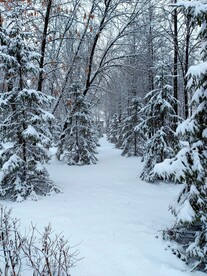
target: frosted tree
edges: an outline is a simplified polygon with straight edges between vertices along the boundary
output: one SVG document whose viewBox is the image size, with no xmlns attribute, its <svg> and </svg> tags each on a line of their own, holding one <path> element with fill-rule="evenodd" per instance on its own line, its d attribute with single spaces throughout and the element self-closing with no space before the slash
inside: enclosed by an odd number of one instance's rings
<svg viewBox="0 0 207 276">
<path fill-rule="evenodd" d="M 122 155 L 132 156 L 132 155 L 136 156 L 139 155 L 139 148 L 140 146 L 138 134 L 135 130 L 135 128 L 138 124 L 140 120 L 140 116 L 139 111 L 141 110 L 142 106 L 140 99 L 137 96 L 132 98 L 130 106 L 128 108 L 128 115 L 124 120 L 122 133 L 123 131 L 123 138 L 122 149 L 123 147 Z"/>
<path fill-rule="evenodd" d="M 118 132 L 119 122 L 117 113 L 114 113 L 114 114 L 109 124 L 107 135 L 109 141 L 112 143 L 116 144 L 118 139 Z"/>
<path fill-rule="evenodd" d="M 161 171 L 159 165 L 156 171 L 162 176 L 172 177 L 175 173 L 175 178 L 185 183 L 184 187 L 180 193 L 176 202 L 170 208 L 176 219 L 174 227 L 166 232 L 166 237 L 177 242 L 179 245 L 176 251 L 179 257 L 182 254 L 187 262 L 192 264 L 192 269 L 200 269 L 206 271 L 207 269 L 207 181 L 207 92 L 207 43 L 207 20 L 206 16 L 207 10 L 207 1 L 183 1 L 177 4 L 185 11 L 187 11 L 191 19 L 191 24 L 200 26 L 198 38 L 201 42 L 201 55 L 202 59 L 199 64 L 190 67 L 187 75 L 188 79 L 188 89 L 194 92 L 191 103 L 192 111 L 192 115 L 181 124 L 177 129 L 177 133 L 182 139 L 186 141 L 185 146 L 174 159 L 167 160 L 167 164 L 170 165 L 170 173 L 164 169 Z M 182 164 L 179 173 L 179 178 L 174 170 L 178 163 Z"/>
<path fill-rule="evenodd" d="M 70 95 L 71 97 L 71 110 L 65 123 L 61 135 L 60 140 L 58 144 L 57 158 L 60 160 L 64 160 L 70 165 L 84 165 L 95 164 L 97 161 L 96 154 L 97 138 L 95 135 L 95 131 L 92 124 L 92 116 L 89 104 L 83 95 L 81 88 L 79 84 L 73 84 L 70 89 L 71 91 Z"/>
<path fill-rule="evenodd" d="M 36 63 L 38 56 L 34 48 L 31 44 L 31 38 L 32 34 L 26 31 L 23 19 L 25 10 L 22 2 L 16 1 L 7 4 L 12 5 L 8 10 L 4 10 L 4 15 L 6 19 L 0 29 L 0 55 L 1 63 L 0 70 L 5 79 L 0 96 L 0 101 L 2 142 L 1 140 L 2 149 L 0 157 L 0 163 L 2 172 L 0 182 L 0 197 L 20 201 L 29 198 L 36 199 L 38 195 L 45 195 L 54 191 L 58 191 L 50 180 L 44 165 L 49 159 L 48 149 L 50 145 L 50 139 L 51 137 L 48 126 L 55 119 L 52 115 L 44 110 L 44 106 L 50 104 L 51 98 L 32 88 L 31 85 L 31 78 L 34 78 L 38 73 L 38 67 Z"/>
<path fill-rule="evenodd" d="M 173 130 L 173 122 L 176 115 L 174 109 L 174 107 L 176 100 L 172 95 L 172 87 L 169 83 L 169 77 L 167 74 L 167 70 L 166 65 L 160 64 L 157 66 L 157 70 L 160 74 L 156 76 L 155 80 L 155 84 L 157 88 L 151 91 L 146 95 L 145 99 L 147 103 L 145 107 L 142 108 L 140 112 L 144 114 L 145 118 L 136 128 L 137 131 L 144 131 L 146 138 L 145 149 L 143 155 L 144 167 L 141 176 L 142 179 L 148 181 L 154 181 L 154 176 L 152 172 L 155 165 L 156 164 L 163 161 L 166 157 L 172 157 L 174 154 L 174 146 L 176 145 L 176 141 L 175 134 Z"/>
<path fill-rule="evenodd" d="M 126 112 L 121 112 L 123 113 L 119 115 L 118 118 L 118 122 L 116 132 L 117 132 L 116 139 L 115 147 L 121 149 L 122 149 L 123 139 L 124 139 L 123 135 L 124 135 L 123 131 L 124 125 L 124 119 L 126 116 Z"/>
</svg>

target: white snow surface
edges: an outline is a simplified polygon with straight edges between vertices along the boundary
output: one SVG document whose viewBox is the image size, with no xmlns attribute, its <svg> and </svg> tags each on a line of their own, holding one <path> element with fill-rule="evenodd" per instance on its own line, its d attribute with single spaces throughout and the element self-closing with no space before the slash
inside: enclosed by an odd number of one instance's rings
<svg viewBox="0 0 207 276">
<path fill-rule="evenodd" d="M 168 206 L 177 195 L 183 186 L 166 183 L 149 184 L 139 179 L 142 168 L 140 158 L 131 157 L 127 158 L 121 156 L 121 151 L 116 149 L 102 137 L 98 156 L 99 160 L 96 165 L 82 166 L 69 166 L 54 159 L 48 168 L 51 177 L 55 183 L 61 187 L 64 193 L 45 197 L 38 201 L 27 201 L 19 203 L 1 201 L 2 204 L 13 208 L 12 216 L 21 219 L 21 227 L 29 228 L 31 220 L 41 231 L 50 221 L 56 233 L 64 232 L 64 237 L 68 237 L 71 246 L 77 245 L 77 249 L 80 251 L 79 258 L 84 257 L 71 271 L 71 276 L 201 276 L 206 274 L 199 272 L 190 272 L 188 267 L 167 249 L 167 243 L 160 238 L 158 240 L 155 236 L 160 234 L 160 230 L 170 227 L 175 219 L 168 211 Z M 30 276 L 27 270 L 23 276 Z"/>
</svg>

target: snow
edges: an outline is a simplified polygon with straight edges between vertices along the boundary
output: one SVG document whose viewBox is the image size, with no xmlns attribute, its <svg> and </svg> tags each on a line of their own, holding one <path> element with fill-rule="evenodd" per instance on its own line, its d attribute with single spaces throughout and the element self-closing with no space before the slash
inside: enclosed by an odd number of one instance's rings
<svg viewBox="0 0 207 276">
<path fill-rule="evenodd" d="M 28 129 L 26 129 L 21 133 L 23 134 L 25 138 L 33 137 L 38 138 L 39 136 L 39 135 L 33 126 L 30 125 L 26 128 Z"/>
<path fill-rule="evenodd" d="M 191 66 L 188 71 L 187 76 L 191 75 L 192 76 L 198 78 L 200 78 L 200 76 L 205 74 L 207 70 L 207 62 L 205 61 L 206 62 L 202 62 L 198 64 L 194 65 Z"/>
<path fill-rule="evenodd" d="M 2 201 L 2 204 L 13 208 L 13 216 L 21 219 L 22 227 L 28 227 L 32 221 L 41 230 L 50 222 L 57 233 L 63 232 L 68 239 L 71 246 L 77 245 L 77 249 L 80 251 L 79 258 L 84 257 L 71 271 L 72 276 L 176 276 L 201 276 L 206 274 L 199 272 L 190 272 L 186 265 L 172 254 L 170 250 L 164 250 L 168 243 L 154 237 L 161 234 L 160 230 L 170 227 L 174 219 L 168 211 L 168 207 L 172 200 L 179 192 L 183 185 L 176 185 L 167 183 L 150 184 L 140 180 L 139 176 L 142 170 L 142 165 L 139 158 L 133 157 L 127 158 L 121 157 L 121 150 L 116 149 L 102 137 L 98 156 L 99 160 L 96 165 L 82 166 L 69 166 L 54 159 L 48 167 L 50 175 L 54 182 L 63 189 L 63 193 L 43 198 L 38 201 L 25 201 L 21 203 L 8 202 Z M 23 276 L 30 276 L 27 270 Z"/>
<path fill-rule="evenodd" d="M 205 138 L 207 138 L 207 128 L 205 128 L 202 133 L 202 137 Z"/>
<path fill-rule="evenodd" d="M 196 121 L 191 117 L 189 118 L 184 121 L 179 125 L 178 126 L 176 130 L 176 134 L 179 135 L 180 135 L 184 136 L 186 133 L 187 132 L 195 132 L 197 129 L 198 128 L 196 124 Z"/>
<path fill-rule="evenodd" d="M 153 173 L 159 177 L 163 179 L 165 179 L 169 180 L 174 179 L 175 182 L 180 182 L 183 177 L 184 172 L 186 169 L 186 163 L 187 165 L 186 159 L 186 155 L 189 150 L 189 148 L 190 147 L 186 146 L 184 148 L 180 150 L 176 156 L 177 157 L 172 158 L 168 158 L 163 161 L 164 162 L 158 163 L 156 164 L 153 169 Z"/>
<path fill-rule="evenodd" d="M 196 215 L 195 212 L 190 204 L 191 203 L 187 200 L 185 200 L 185 201 L 176 208 L 175 207 L 175 211 L 177 214 L 177 219 L 176 219 L 179 224 L 180 220 L 182 222 L 189 222 L 189 223 L 193 221 Z"/>
<path fill-rule="evenodd" d="M 178 1 L 176 5 L 177 6 L 183 6 L 187 9 L 190 8 L 195 8 L 195 15 L 199 15 L 201 12 L 205 12 L 207 9 L 207 4 L 205 2 L 207 1 L 203 0 L 192 1 L 188 1 L 184 0 L 186 1 Z"/>
<path fill-rule="evenodd" d="M 2 172 L 3 171 L 15 170 L 23 161 L 18 155 L 14 154 L 9 158 L 10 159 L 6 162 L 5 162 L 2 168 Z"/>
</svg>

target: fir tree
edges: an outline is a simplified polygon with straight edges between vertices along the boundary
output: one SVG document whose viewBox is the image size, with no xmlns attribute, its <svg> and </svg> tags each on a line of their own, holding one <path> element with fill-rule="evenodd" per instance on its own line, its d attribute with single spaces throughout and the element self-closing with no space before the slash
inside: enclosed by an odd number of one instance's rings
<svg viewBox="0 0 207 276">
<path fill-rule="evenodd" d="M 141 110 L 142 106 L 140 99 L 137 96 L 132 98 L 131 104 L 128 108 L 128 116 L 124 119 L 122 133 L 123 131 L 123 136 L 122 149 L 123 147 L 122 155 L 132 156 L 132 155 L 136 156 L 139 155 L 139 150 L 140 146 L 138 134 L 135 130 L 135 128 L 138 124 L 140 120 L 140 116 L 139 111 Z"/>
<path fill-rule="evenodd" d="M 172 169 L 179 162 L 183 164 L 179 177 L 185 184 L 175 204 L 169 208 L 177 219 L 173 228 L 165 232 L 165 237 L 175 241 L 180 245 L 176 251 L 178 256 L 183 255 L 187 263 L 192 263 L 192 269 L 196 269 L 207 270 L 207 182 L 207 96 L 207 34 L 207 16 L 206 18 L 207 8 L 206 1 L 186 1 L 186 4 L 182 1 L 181 5 L 184 11 L 187 11 L 192 23 L 201 26 L 198 37 L 202 41 L 201 54 L 202 60 L 200 64 L 190 67 L 188 73 L 188 88 L 195 92 L 191 102 L 191 106 L 193 111 L 192 115 L 178 127 L 177 132 L 181 139 L 186 141 L 185 147 L 175 158 L 168 161 Z"/>
<path fill-rule="evenodd" d="M 119 114 L 117 128 L 116 132 L 117 132 L 116 136 L 116 140 L 115 147 L 119 149 L 122 149 L 123 140 L 123 136 L 124 132 L 123 134 L 124 119 L 126 116 L 126 112 L 123 112 L 120 116 Z"/>
<path fill-rule="evenodd" d="M 110 123 L 109 124 L 107 136 L 109 141 L 112 143 L 116 144 L 118 140 L 118 132 L 119 122 L 117 113 L 114 113 L 114 114 L 112 118 Z"/>
<path fill-rule="evenodd" d="M 35 199 L 37 195 L 45 195 L 53 191 L 58 191 L 50 180 L 44 165 L 49 159 L 48 149 L 50 145 L 50 135 L 47 125 L 54 120 L 54 117 L 43 109 L 44 105 L 50 104 L 51 98 L 35 90 L 30 87 L 31 78 L 37 75 L 38 71 L 38 67 L 35 62 L 38 56 L 34 48 L 29 42 L 31 37 L 30 33 L 26 32 L 23 20 L 24 10 L 23 4 L 17 1 L 8 4 L 13 7 L 4 13 L 7 19 L 1 27 L 0 32 L 0 39 L 1 43 L 0 48 L 1 70 L 5 77 L 5 83 L 0 98 L 0 105 L 2 121 L 1 128 L 3 134 L 2 143 L 3 150 L 1 152 L 0 161 L 2 172 L 0 183 L 0 197 L 20 201 L 29 197 Z"/>
<path fill-rule="evenodd" d="M 92 120 L 91 122 L 92 128 L 91 130 L 92 136 L 96 145 L 96 147 L 100 147 L 99 139 L 103 137 L 103 135 L 100 127 L 99 124 L 98 124 L 94 121 Z M 90 105 L 89 103 L 89 107 L 90 109 Z"/>
<path fill-rule="evenodd" d="M 96 122 L 96 126 L 97 136 L 98 138 L 102 138 L 103 136 L 103 129 L 101 123 L 102 122 Z"/>
<path fill-rule="evenodd" d="M 145 107 L 142 108 L 140 112 L 145 116 L 143 120 L 136 128 L 137 131 L 144 131 L 146 138 L 145 149 L 143 155 L 144 167 L 141 176 L 142 179 L 148 181 L 154 181 L 153 169 L 156 164 L 163 161 L 166 158 L 174 156 L 174 147 L 177 143 L 173 129 L 173 122 L 176 115 L 173 107 L 174 107 L 176 100 L 172 95 L 172 87 L 169 83 L 166 66 L 160 63 L 157 67 L 157 71 L 161 73 L 156 76 L 156 80 L 155 84 L 157 87 L 155 90 L 151 91 L 146 95 L 145 99 L 147 103 Z"/>
<path fill-rule="evenodd" d="M 90 104 L 86 100 L 81 91 L 81 85 L 75 84 L 71 86 L 71 91 L 70 95 L 73 102 L 71 111 L 68 116 L 67 120 L 65 123 L 58 146 L 57 156 L 59 160 L 66 160 L 69 165 L 84 165 L 95 164 L 97 161 L 96 155 L 97 138 L 95 135 L 95 131 L 92 124 L 92 115 L 90 109 Z"/>
</svg>

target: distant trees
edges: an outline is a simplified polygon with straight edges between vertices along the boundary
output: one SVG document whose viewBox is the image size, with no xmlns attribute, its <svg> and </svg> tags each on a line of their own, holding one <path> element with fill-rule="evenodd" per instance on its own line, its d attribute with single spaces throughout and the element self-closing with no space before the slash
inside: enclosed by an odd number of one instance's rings
<svg viewBox="0 0 207 276">
<path fill-rule="evenodd" d="M 86 5 L 80 1 L 75 18 L 77 17 L 77 20 L 73 20 L 74 27 L 76 31 L 76 39 L 75 37 L 71 48 L 67 48 L 70 57 L 72 53 L 72 58 L 66 65 L 66 72 L 64 72 L 64 79 L 55 105 L 53 111 L 54 114 L 61 105 L 67 101 L 67 91 L 69 82 L 79 79 L 83 88 L 83 95 L 89 97 L 93 95 L 89 95 L 89 91 L 93 94 L 100 90 L 103 86 L 102 85 L 109 77 L 111 71 L 117 66 L 116 62 L 125 57 L 120 45 L 123 38 L 127 35 L 128 29 L 133 20 L 142 12 L 142 6 L 136 1 L 131 1 L 131 2 L 119 0 L 114 2 L 113 0 L 105 1 L 89 0 Z M 123 14 L 123 8 L 125 11 Z"/>
<path fill-rule="evenodd" d="M 82 88 L 82 94 L 84 102 L 99 98 L 100 87 L 103 87 L 110 76 L 110 72 L 117 67 L 117 62 L 125 58 L 125 54 L 121 48 L 120 44 L 122 43 L 123 37 L 127 36 L 127 33 L 130 25 L 133 21 L 141 12 L 143 7 L 136 1 L 131 1 L 130 6 L 128 1 L 102 1 L 90 0 L 87 5 L 79 6 L 77 29 L 78 38 L 74 44 L 74 48 L 71 49 L 74 54 L 72 61 L 71 60 L 64 76 L 64 81 L 53 110 L 54 115 L 63 104 L 67 119 L 63 123 L 61 138 L 65 136 L 65 132 L 68 124 L 68 114 L 74 117 L 74 114 L 71 115 L 70 110 L 67 106 L 67 102 L 70 97 L 68 93 L 69 83 L 72 83 L 78 80 Z M 71 110 L 79 108 L 75 103 Z M 63 143 L 67 143 L 64 138 L 61 143 L 64 148 Z M 91 155 L 93 151 L 91 148 Z M 123 8 L 125 11 L 123 14 Z M 106 90 L 104 86 L 104 92 Z"/>
</svg>

